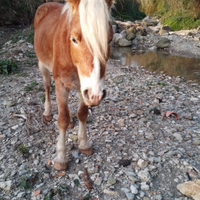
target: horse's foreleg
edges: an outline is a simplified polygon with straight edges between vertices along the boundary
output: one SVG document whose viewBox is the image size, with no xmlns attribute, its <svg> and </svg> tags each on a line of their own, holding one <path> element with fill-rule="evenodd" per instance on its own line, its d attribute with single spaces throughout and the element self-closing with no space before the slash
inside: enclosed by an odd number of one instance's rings
<svg viewBox="0 0 200 200">
<path fill-rule="evenodd" d="M 50 74 L 48 70 L 48 69 L 45 68 L 39 60 L 39 63 L 38 64 L 40 72 L 42 73 L 44 85 L 45 85 L 45 102 L 44 104 L 45 110 L 43 114 L 44 120 L 49 121 L 53 118 L 52 117 L 51 111 L 52 109 L 50 97 L 50 93 L 51 79 Z"/>
<path fill-rule="evenodd" d="M 92 147 L 91 146 L 89 143 L 88 138 L 86 132 L 86 124 L 88 113 L 88 107 L 82 102 L 80 102 L 78 113 L 79 123 L 79 129 L 78 136 L 79 148 L 80 152 L 89 156 L 90 155 L 92 155 L 93 151 Z"/>
<path fill-rule="evenodd" d="M 55 82 L 56 86 L 56 94 L 58 105 L 59 113 L 58 117 L 59 135 L 58 139 L 56 152 L 57 154 L 56 158 L 54 160 L 54 169 L 59 170 L 57 171 L 65 170 L 67 169 L 67 165 L 66 148 L 66 143 L 65 145 L 66 137 L 66 131 L 70 121 L 70 118 L 68 106 L 68 97 L 69 91 L 58 81 Z"/>
</svg>

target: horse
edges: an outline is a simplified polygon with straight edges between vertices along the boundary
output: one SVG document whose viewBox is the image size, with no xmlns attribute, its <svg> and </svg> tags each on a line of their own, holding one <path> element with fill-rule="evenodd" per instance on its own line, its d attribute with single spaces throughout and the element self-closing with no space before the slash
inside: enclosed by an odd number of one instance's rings
<svg viewBox="0 0 200 200">
<path fill-rule="evenodd" d="M 65 142 L 67 128 L 73 128 L 73 123 L 71 122 L 68 105 L 68 98 L 70 90 L 74 89 L 81 92 L 82 97 L 79 104 L 78 113 L 79 124 L 78 135 L 78 148 L 80 152 L 88 156 L 93 155 L 93 149 L 88 140 L 86 132 L 86 122 L 88 114 L 88 107 L 99 105 L 106 95 L 105 84 L 105 79 L 106 63 L 109 57 L 110 48 L 109 43 L 113 36 L 110 13 L 114 0 L 69 0 L 64 4 L 53 2 L 46 3 L 39 6 L 36 12 L 34 20 L 34 46 L 38 61 L 38 66 L 43 78 L 43 82 L 45 87 L 45 98 L 43 118 L 46 122 L 51 121 L 52 117 L 52 108 L 50 99 L 51 73 L 55 82 L 55 89 L 58 108 L 58 119 L 59 135 L 56 147 L 56 156 L 54 159 L 54 169 L 58 171 L 66 170 L 68 165 Z"/>
</svg>

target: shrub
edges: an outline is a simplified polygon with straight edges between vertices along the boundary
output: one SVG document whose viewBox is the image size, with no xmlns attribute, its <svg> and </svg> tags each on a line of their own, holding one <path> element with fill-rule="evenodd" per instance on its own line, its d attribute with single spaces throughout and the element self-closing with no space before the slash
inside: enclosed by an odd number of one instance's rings
<svg viewBox="0 0 200 200">
<path fill-rule="evenodd" d="M 139 3 L 137 1 L 129 0 L 117 0 L 115 5 L 113 9 L 112 10 L 112 14 L 115 18 L 119 18 L 123 20 L 131 20 L 131 21 L 135 20 L 142 19 L 146 16 L 145 13 L 139 11 Z"/>
<path fill-rule="evenodd" d="M 28 25 L 32 23 L 34 18 L 35 13 L 38 6 L 50 0 L 2 0 L 0 4 L 0 23 L 1 27 L 3 25 Z M 64 0 L 51 0 L 49 1 L 54 1 L 64 3 Z"/>
<path fill-rule="evenodd" d="M 0 74 L 7 75 L 8 75 L 14 72 L 17 72 L 18 67 L 16 63 L 12 60 L 10 59 L 11 60 L 7 59 L 6 59 L 4 60 L 0 60 Z"/>
<path fill-rule="evenodd" d="M 34 43 L 34 31 L 32 31 L 28 34 L 27 41 L 32 44 Z"/>
</svg>

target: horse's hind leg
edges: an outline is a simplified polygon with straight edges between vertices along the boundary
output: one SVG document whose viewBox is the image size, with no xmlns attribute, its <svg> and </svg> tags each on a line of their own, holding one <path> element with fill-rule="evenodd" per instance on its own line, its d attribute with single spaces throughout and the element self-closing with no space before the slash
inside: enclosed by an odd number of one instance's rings
<svg viewBox="0 0 200 200">
<path fill-rule="evenodd" d="M 53 120 L 52 119 L 51 109 L 52 111 L 52 109 L 50 97 L 50 93 L 51 79 L 50 74 L 48 70 L 48 68 L 47 70 L 39 60 L 39 63 L 38 64 L 40 72 L 42 73 L 44 85 L 45 85 L 45 102 L 44 104 L 45 110 L 43 114 L 44 120 L 49 121 Z"/>
<path fill-rule="evenodd" d="M 89 143 L 88 138 L 86 132 L 86 124 L 88 113 L 88 106 L 85 105 L 84 102 L 80 102 L 78 113 L 79 123 L 78 141 L 79 143 L 79 151 L 84 154 L 88 155 L 88 156 L 93 154 L 93 150 L 90 144 Z"/>
</svg>

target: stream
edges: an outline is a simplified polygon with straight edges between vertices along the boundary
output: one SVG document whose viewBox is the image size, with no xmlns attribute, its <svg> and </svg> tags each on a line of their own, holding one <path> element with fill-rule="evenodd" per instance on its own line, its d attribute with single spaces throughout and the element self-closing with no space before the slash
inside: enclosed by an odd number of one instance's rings
<svg viewBox="0 0 200 200">
<path fill-rule="evenodd" d="M 194 58 L 183 57 L 179 56 L 171 55 L 167 52 L 162 50 L 158 50 L 154 52 L 153 51 L 149 51 L 144 53 L 137 52 L 133 52 L 131 47 L 113 47 L 111 48 L 110 57 L 111 59 L 115 59 L 120 60 L 123 65 L 127 65 L 132 66 L 136 65 L 143 66 L 149 71 L 155 71 L 158 73 L 162 72 L 167 74 L 171 76 L 178 76 L 183 77 L 187 80 L 191 80 L 195 82 L 200 83 L 200 59 Z"/>
</svg>

